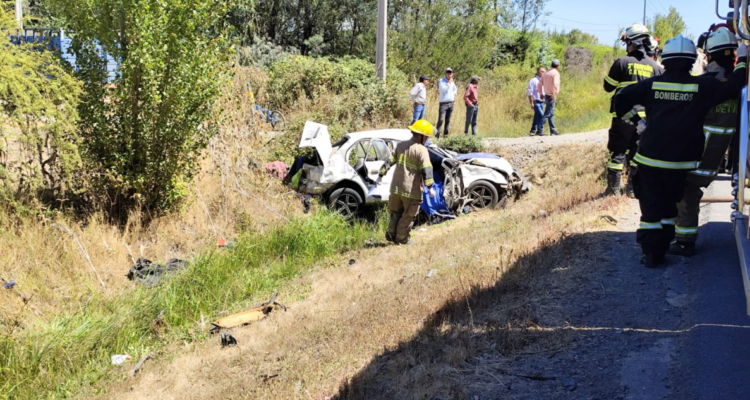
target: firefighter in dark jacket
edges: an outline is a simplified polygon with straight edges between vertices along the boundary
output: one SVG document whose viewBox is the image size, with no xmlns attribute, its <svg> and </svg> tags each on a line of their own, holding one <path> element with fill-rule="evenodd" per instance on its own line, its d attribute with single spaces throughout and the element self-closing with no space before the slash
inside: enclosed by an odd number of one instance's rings
<svg viewBox="0 0 750 400">
<path fill-rule="evenodd" d="M 636 23 L 627 29 L 622 39 L 627 45 L 627 55 L 616 60 L 604 80 L 604 91 L 616 93 L 612 96 L 611 112 L 615 112 L 614 98 L 619 91 L 628 86 L 663 73 L 663 68 L 647 55 L 649 49 L 653 47 L 648 29 L 644 25 Z M 607 194 L 621 195 L 621 183 L 623 171 L 630 163 L 634 154 L 630 154 L 629 149 L 637 140 L 636 128 L 632 125 L 613 116 L 612 123 L 609 133 L 608 141 L 609 159 L 607 165 Z M 638 111 L 643 112 L 642 106 Z"/>
<path fill-rule="evenodd" d="M 735 97 L 724 102 L 709 111 L 703 124 L 703 129 L 705 136 L 705 144 L 702 158 L 696 170 L 688 172 L 683 200 L 677 204 L 678 214 L 675 227 L 676 233 L 676 240 L 670 248 L 670 253 L 678 255 L 691 256 L 695 254 L 695 245 L 698 233 L 700 202 L 703 195 L 703 189 L 708 187 L 715 179 L 719 168 L 725 157 L 728 148 L 737 129 L 738 122 L 739 98 Z M 705 43 L 708 63 L 704 76 L 725 80 L 734 67 L 738 45 L 736 37 L 729 29 L 723 27 L 710 33 Z"/>
<path fill-rule="evenodd" d="M 747 50 L 744 46 L 737 52 L 741 58 L 733 73 L 722 80 L 709 76 L 691 76 L 690 70 L 697 57 L 695 43 L 681 35 L 667 41 L 663 48 L 662 57 L 665 73 L 622 89 L 615 98 L 617 116 L 636 125 L 642 136 L 634 160 L 638 165 L 634 180 L 635 194 L 639 201 L 641 212 L 641 222 L 637 234 L 637 240 L 642 249 L 641 263 L 648 267 L 654 267 L 663 263 L 665 255 L 675 234 L 675 220 L 677 216 L 677 204 L 683 197 L 688 172 L 695 170 L 703 154 L 705 142 L 703 123 L 709 110 L 726 100 L 737 97 L 741 90 L 745 75 Z M 637 104 L 644 106 L 648 118 L 648 125 L 638 114 Z"/>
</svg>

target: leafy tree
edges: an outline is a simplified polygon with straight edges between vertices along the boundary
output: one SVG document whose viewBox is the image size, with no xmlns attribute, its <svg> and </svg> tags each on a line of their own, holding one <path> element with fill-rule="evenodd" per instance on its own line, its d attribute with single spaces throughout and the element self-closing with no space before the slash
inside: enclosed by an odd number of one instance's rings
<svg viewBox="0 0 750 400">
<path fill-rule="evenodd" d="M 9 40 L 9 31 L 15 31 L 16 25 L 11 8 L 5 2 L 0 5 L 0 67 L 0 149 L 0 197 L 5 205 L 17 205 L 28 204 L 38 199 L 60 203 L 70 199 L 81 186 L 77 176 L 81 163 L 79 152 L 81 141 L 76 133 L 77 105 L 81 84 L 65 70 L 58 59 L 50 52 L 31 45 L 12 45 Z"/>
<path fill-rule="evenodd" d="M 405 72 L 415 74 L 429 72 L 435 75 L 441 75 L 443 70 L 449 66 L 455 69 L 458 76 L 466 78 L 484 68 L 490 62 L 497 33 L 490 2 L 486 0 L 407 0 L 393 3 L 393 9 L 390 15 L 391 38 L 389 42 L 390 63 Z"/>
<path fill-rule="evenodd" d="M 681 16 L 677 11 L 675 7 L 670 7 L 669 13 L 667 15 L 659 14 L 655 15 L 653 22 L 649 28 L 650 28 L 653 35 L 660 38 L 663 44 L 664 42 L 686 31 L 686 25 Z"/>
<path fill-rule="evenodd" d="M 551 47 L 548 40 L 545 38 L 541 41 L 537 52 L 536 61 L 536 66 L 549 66 L 554 57 Z"/>
<path fill-rule="evenodd" d="M 79 108 L 81 133 L 85 142 L 85 156 L 96 174 L 101 200 L 112 217 L 123 218 L 134 208 L 157 211 L 167 209 L 186 193 L 189 180 L 196 169 L 201 152 L 214 132 L 215 103 L 228 77 L 227 59 L 229 44 L 225 39 L 221 21 L 226 11 L 226 3 L 203 0 L 134 0 L 125 2 L 117 0 L 49 0 L 57 13 L 65 18 L 68 28 L 75 32 L 74 47 L 84 84 L 84 94 Z M 100 55 L 102 50 L 122 62 L 112 87 L 104 85 L 106 71 Z"/>
<path fill-rule="evenodd" d="M 567 35 L 567 39 L 568 45 L 572 46 L 589 45 L 594 45 L 598 44 L 598 38 L 591 34 L 583 32 L 578 29 L 572 29 Z"/>
<path fill-rule="evenodd" d="M 516 30 L 522 32 L 528 32 L 534 28 L 539 18 L 543 16 L 546 5 L 549 0 L 494 0 L 494 10 L 496 14 L 496 19 L 499 25 L 504 28 Z"/>
</svg>

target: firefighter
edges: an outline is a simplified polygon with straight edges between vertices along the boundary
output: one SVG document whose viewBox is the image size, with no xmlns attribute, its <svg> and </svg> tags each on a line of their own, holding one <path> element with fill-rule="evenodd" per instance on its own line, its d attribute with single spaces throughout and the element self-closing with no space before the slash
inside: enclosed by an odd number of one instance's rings
<svg viewBox="0 0 750 400">
<path fill-rule="evenodd" d="M 703 189 L 708 187 L 715 178 L 736 130 L 738 122 L 739 98 L 735 97 L 724 102 L 709 111 L 703 124 L 703 129 L 705 136 L 705 142 L 703 156 L 697 169 L 688 173 L 683 200 L 677 204 L 678 214 L 675 227 L 676 233 L 676 238 L 670 249 L 670 253 L 689 257 L 695 255 L 695 245 L 698 233 L 700 202 L 703 195 Z M 722 27 L 711 33 L 706 40 L 705 47 L 708 62 L 704 76 L 724 79 L 734 67 L 738 45 L 736 37 L 729 29 Z"/>
<path fill-rule="evenodd" d="M 627 29 L 622 39 L 626 43 L 628 54 L 615 61 L 604 81 L 604 91 L 609 92 L 614 92 L 610 111 L 614 113 L 615 109 L 614 98 L 619 91 L 628 86 L 651 77 L 661 75 L 663 70 L 654 60 L 647 56 L 648 49 L 652 47 L 648 30 L 644 25 L 637 23 Z M 607 165 L 607 189 L 606 194 L 613 195 L 621 195 L 622 174 L 632 157 L 628 150 L 637 140 L 635 127 L 613 116 L 612 123 L 609 133 L 608 141 L 609 159 Z"/>
<path fill-rule="evenodd" d="M 410 234 L 414 220 L 420 208 L 424 187 L 429 188 L 429 196 L 436 197 L 433 187 L 433 169 L 425 142 L 433 135 L 434 127 L 427 120 L 418 120 L 409 127 L 412 134 L 411 140 L 403 141 L 396 146 L 388 163 L 382 167 L 379 174 L 378 185 L 392 164 L 396 169 L 391 183 L 389 200 L 390 222 L 386 234 L 386 240 L 399 244 L 411 243 Z"/>
<path fill-rule="evenodd" d="M 743 45 L 737 53 L 742 58 L 735 68 L 734 73 L 721 80 L 711 76 L 691 76 L 690 70 L 697 57 L 695 43 L 681 35 L 667 41 L 663 48 L 662 57 L 665 73 L 622 89 L 615 98 L 617 116 L 636 125 L 642 136 L 634 160 L 638 165 L 634 180 L 634 189 L 641 208 L 641 222 L 637 234 L 637 241 L 642 247 L 641 263 L 648 267 L 655 267 L 664 263 L 664 257 L 675 234 L 675 220 L 677 216 L 677 204 L 683 197 L 688 172 L 695 169 L 703 154 L 705 139 L 703 132 L 703 123 L 709 110 L 726 100 L 738 97 L 743 84 L 746 66 L 747 49 Z M 638 105 L 643 105 L 648 116 L 648 125 L 638 114 Z"/>
</svg>

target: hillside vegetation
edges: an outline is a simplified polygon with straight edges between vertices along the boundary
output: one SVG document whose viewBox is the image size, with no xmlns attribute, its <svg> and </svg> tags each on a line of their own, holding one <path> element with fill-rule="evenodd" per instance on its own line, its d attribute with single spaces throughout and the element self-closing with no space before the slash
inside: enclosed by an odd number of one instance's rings
<svg viewBox="0 0 750 400">
<path fill-rule="evenodd" d="M 326 267 L 331 258 L 382 238 L 384 214 L 371 221 L 345 222 L 313 202 L 312 213 L 304 214 L 302 200 L 263 169 L 266 161 L 290 161 L 299 153 L 298 142 L 305 120 L 328 124 L 334 139 L 350 131 L 405 126 L 412 120 L 406 93 L 421 72 L 432 75 L 427 118 L 436 123 L 436 81 L 445 66 L 455 67 L 461 93 L 470 75 L 481 75 L 479 132 L 482 137 L 509 137 L 527 135 L 532 115 L 524 93 L 536 66 L 564 56 L 567 46 L 582 46 L 594 50 L 592 73 L 573 77 L 563 69 L 563 89 L 556 118 L 561 131 L 571 132 L 602 128 L 608 123 L 609 96 L 599 88 L 608 63 L 617 52 L 579 35 L 538 33 L 505 14 L 501 25 L 489 2 L 442 0 L 431 3 L 430 21 L 448 21 L 438 30 L 418 18 L 420 1 L 398 2 L 392 23 L 392 61 L 386 85 L 374 79 L 371 4 L 326 2 L 313 13 L 289 17 L 291 4 L 285 1 L 223 3 L 170 0 L 157 3 L 141 0 L 125 4 L 112 0 L 95 0 L 84 4 L 70 0 L 50 0 L 33 6 L 41 23 L 58 24 L 76 32 L 74 49 L 82 64 L 75 72 L 51 52 L 30 45 L 14 46 L 7 41 L 15 27 L 9 2 L 0 3 L 0 48 L 0 74 L 0 282 L 16 285 L 0 291 L 0 398 L 64 398 L 97 394 L 108 379 L 116 379 L 109 361 L 110 355 L 128 353 L 137 357 L 205 339 L 207 320 L 261 301 L 269 292 L 316 268 Z M 141 256 L 161 263 L 173 257 L 188 260 L 191 266 L 154 288 L 141 287 L 124 278 L 130 266 Z M 286 130 L 278 133 L 255 114 L 247 86 L 253 89 L 257 103 L 282 111 L 287 117 Z M 310 18 L 314 14 L 322 19 L 301 38 L 273 28 L 276 18 Z M 103 84 L 104 72 L 96 45 L 117 56 L 123 63 L 112 85 Z M 351 31 L 341 28 L 335 37 L 327 37 L 344 21 L 347 12 L 356 22 Z M 458 103 L 451 132 L 463 130 L 463 109 Z M 217 248 L 219 238 L 233 242 L 232 248 Z M 595 174 L 587 174 L 587 186 L 596 181 Z M 310 1 L 299 6 L 312 11 Z M 443 43 L 422 48 L 419 43 Z M 602 158 L 592 151 L 590 160 Z"/>
</svg>

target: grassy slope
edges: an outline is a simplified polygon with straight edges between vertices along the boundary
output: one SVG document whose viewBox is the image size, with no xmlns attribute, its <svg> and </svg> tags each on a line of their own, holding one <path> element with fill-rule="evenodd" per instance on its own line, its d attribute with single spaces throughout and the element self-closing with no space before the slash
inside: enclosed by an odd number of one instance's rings
<svg viewBox="0 0 750 400">
<path fill-rule="evenodd" d="M 15 398 L 39 398 L 49 396 L 66 397 L 110 375 L 109 359 L 112 354 L 129 354 L 138 358 L 174 341 L 199 339 L 206 336 L 205 321 L 216 317 L 219 310 L 236 311 L 248 306 L 250 301 L 256 299 L 306 270 L 322 263 L 330 256 L 362 245 L 367 238 L 380 237 L 379 227 L 368 224 L 350 225 L 337 216 L 321 211 L 307 218 L 296 219 L 282 227 L 265 234 L 252 234 L 241 237 L 233 248 L 224 252 L 212 252 L 201 255 L 183 272 L 153 289 L 141 287 L 118 298 L 94 296 L 75 310 L 68 311 L 46 323 L 41 323 L 31 329 L 0 333 L 0 394 Z M 156 318 L 164 311 L 163 320 Z"/>
</svg>

